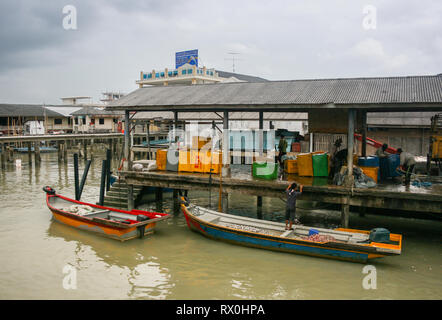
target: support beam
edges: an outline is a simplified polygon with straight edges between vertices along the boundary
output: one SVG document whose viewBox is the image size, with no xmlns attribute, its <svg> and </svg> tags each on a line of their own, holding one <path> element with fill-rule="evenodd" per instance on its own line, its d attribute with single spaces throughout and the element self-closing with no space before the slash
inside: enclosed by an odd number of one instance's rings
<svg viewBox="0 0 442 320">
<path fill-rule="evenodd" d="M 262 219 L 262 196 L 257 196 L 257 217 L 258 219 Z"/>
<path fill-rule="evenodd" d="M 40 142 L 36 141 L 37 142 L 34 142 L 35 161 L 36 164 L 39 164 L 41 162 L 40 149 Z"/>
<path fill-rule="evenodd" d="M 31 146 L 31 142 L 27 142 L 28 152 L 28 162 L 30 166 L 32 163 L 32 155 Z"/>
<path fill-rule="evenodd" d="M 367 151 L 366 153 L 367 147 L 366 143 L 367 139 L 367 112 L 368 111 L 365 110 L 361 111 L 361 117 L 362 122 L 361 126 L 362 142 L 362 150 L 361 148 L 362 157 L 366 157 L 367 155 Z"/>
<path fill-rule="evenodd" d="M 133 210 L 135 205 L 134 202 L 134 190 L 133 185 L 129 185 L 128 183 L 127 187 L 128 193 L 128 211 L 129 211 Z"/>
<path fill-rule="evenodd" d="M 355 121 L 355 109 L 349 109 L 348 112 L 348 125 L 347 146 L 347 165 L 348 173 L 347 177 L 346 186 L 349 187 L 353 186 L 354 182 L 353 171 L 353 155 L 354 143 Z"/>
<path fill-rule="evenodd" d="M 229 126 L 229 113 L 228 111 L 224 111 L 223 126 L 223 148 L 222 146 L 223 153 L 222 157 L 223 159 L 222 172 L 222 176 L 230 176 L 230 147 Z"/>
<path fill-rule="evenodd" d="M 124 170 L 129 171 L 129 168 L 131 168 L 130 151 L 130 123 L 129 112 L 127 109 L 125 112 L 125 120 L 124 127 L 125 125 L 124 132 L 124 157 L 126 160 L 124 163 Z"/>
<path fill-rule="evenodd" d="M 6 155 L 7 153 L 6 148 L 6 144 L 2 143 L 4 144 L 1 144 L 1 151 L 0 155 L 1 159 L 1 168 L 4 169 L 6 168 Z"/>
<path fill-rule="evenodd" d="M 224 193 L 223 191 L 222 196 L 222 212 L 224 213 L 228 213 L 228 193 Z"/>
<path fill-rule="evenodd" d="M 263 144 L 264 146 L 263 139 L 263 131 L 264 121 L 263 112 L 259 112 L 259 125 L 258 142 L 258 148 L 259 156 L 262 156 L 263 154 Z"/>
<path fill-rule="evenodd" d="M 174 120 L 173 131 L 174 129 L 173 136 L 173 141 L 176 142 L 178 141 L 177 131 L 178 125 L 178 112 L 175 111 L 174 114 Z"/>
<path fill-rule="evenodd" d="M 350 205 L 348 204 L 342 204 L 341 207 L 341 227 L 346 228 L 350 227 L 349 226 L 349 211 Z"/>
<path fill-rule="evenodd" d="M 83 142 L 83 147 L 84 159 L 87 159 L 88 158 L 87 151 L 87 146 L 88 142 L 89 141 L 85 140 Z"/>
<path fill-rule="evenodd" d="M 179 212 L 180 206 L 179 204 L 178 191 L 177 189 L 173 189 L 173 210 L 174 214 L 180 213 Z"/>
</svg>

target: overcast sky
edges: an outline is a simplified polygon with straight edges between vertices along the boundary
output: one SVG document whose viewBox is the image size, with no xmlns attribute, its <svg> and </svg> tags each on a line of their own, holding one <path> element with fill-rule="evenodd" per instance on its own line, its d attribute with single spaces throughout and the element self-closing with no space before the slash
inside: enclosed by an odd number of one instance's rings
<svg viewBox="0 0 442 320">
<path fill-rule="evenodd" d="M 267 78 L 271 80 L 422 75 L 442 73 L 442 1 L 414 0 L 364 0 L 253 1 L 205 0 L 198 1 L 138 0 L 0 0 L 0 103 L 36 103 L 59 104 L 64 96 L 92 96 L 95 103 L 99 100 L 103 91 L 110 90 L 128 93 L 138 88 L 135 83 L 141 71 L 175 67 L 175 52 L 199 48 L 199 64 L 225 71 L 232 71 L 231 52 L 236 52 L 235 72 Z M 62 21 L 70 14 L 62 11 L 67 4 L 76 8 L 77 30 L 65 29 Z"/>
</svg>

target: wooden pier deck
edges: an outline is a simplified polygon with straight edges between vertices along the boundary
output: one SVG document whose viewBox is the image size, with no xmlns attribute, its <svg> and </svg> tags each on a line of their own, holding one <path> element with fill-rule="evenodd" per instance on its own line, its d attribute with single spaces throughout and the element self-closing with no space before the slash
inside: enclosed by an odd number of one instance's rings
<svg viewBox="0 0 442 320">
<path fill-rule="evenodd" d="M 244 173 L 232 175 L 230 178 L 222 177 L 222 193 L 239 193 L 261 197 L 274 197 L 285 198 L 284 191 L 288 185 L 289 181 L 296 181 L 304 185 L 304 190 L 299 199 L 341 205 L 342 211 L 342 225 L 348 225 L 348 215 L 349 207 L 377 208 L 388 209 L 393 211 L 407 211 L 417 213 L 427 213 L 442 214 L 442 189 L 442 185 L 435 186 L 434 188 L 422 190 L 412 187 L 408 189 L 401 185 L 380 185 L 374 188 L 350 188 L 341 186 L 329 185 L 326 178 L 319 179 L 315 178 L 300 177 L 291 175 L 281 180 L 268 181 L 254 178 Z M 128 185 L 139 186 L 148 186 L 186 190 L 208 190 L 219 191 L 220 179 L 218 175 L 212 175 L 209 183 L 209 174 L 162 171 L 141 172 L 125 171 L 120 174 Z"/>
</svg>

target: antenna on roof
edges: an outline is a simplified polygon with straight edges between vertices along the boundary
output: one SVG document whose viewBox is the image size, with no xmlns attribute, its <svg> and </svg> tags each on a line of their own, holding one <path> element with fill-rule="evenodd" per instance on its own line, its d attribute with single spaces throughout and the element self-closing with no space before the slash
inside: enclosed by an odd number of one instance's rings
<svg viewBox="0 0 442 320">
<path fill-rule="evenodd" d="M 232 58 L 225 58 L 225 60 L 231 60 L 232 62 L 232 72 L 235 73 L 235 60 L 235 55 L 239 55 L 241 53 L 233 52 L 228 52 L 226 53 L 232 55 Z M 237 60 L 243 60 L 241 59 L 236 59 Z"/>
</svg>

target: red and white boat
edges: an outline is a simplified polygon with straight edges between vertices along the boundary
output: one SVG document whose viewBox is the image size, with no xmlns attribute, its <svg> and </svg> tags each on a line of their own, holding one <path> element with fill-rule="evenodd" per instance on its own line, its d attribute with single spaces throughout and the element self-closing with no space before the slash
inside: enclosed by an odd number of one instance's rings
<svg viewBox="0 0 442 320">
<path fill-rule="evenodd" d="M 144 236 L 153 232 L 157 222 L 165 220 L 169 218 L 170 214 L 161 213 L 138 210 L 127 211 L 74 200 L 57 194 L 55 190 L 47 186 L 42 189 L 46 192 L 46 198 L 47 206 L 51 211 L 55 220 L 70 226 L 80 229 L 95 232 L 101 235 L 123 241 L 135 238 L 143 238 Z"/>
</svg>

